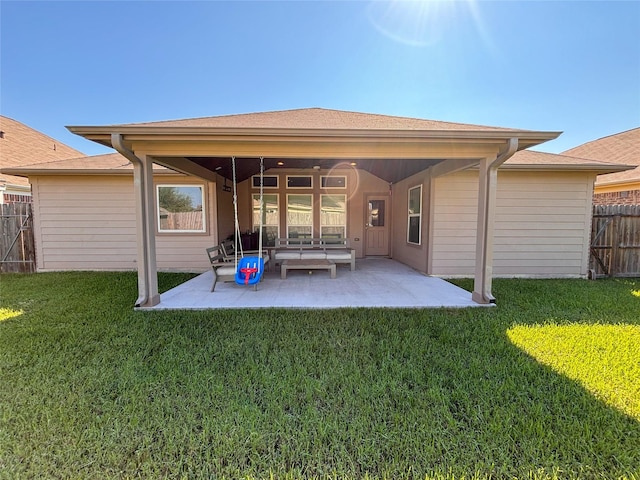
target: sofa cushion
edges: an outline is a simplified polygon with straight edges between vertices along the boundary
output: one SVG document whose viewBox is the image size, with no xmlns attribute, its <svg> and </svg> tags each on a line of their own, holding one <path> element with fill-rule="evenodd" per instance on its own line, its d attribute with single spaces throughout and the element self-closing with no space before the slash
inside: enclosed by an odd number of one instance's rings
<svg viewBox="0 0 640 480">
<path fill-rule="evenodd" d="M 279 250 L 274 255 L 276 260 L 287 260 L 300 259 L 300 252 L 296 250 L 297 251 L 287 251 Z"/>
<path fill-rule="evenodd" d="M 300 258 L 305 260 L 320 259 L 325 259 L 327 258 L 327 254 L 323 251 L 322 251 L 303 250 L 301 253 Z"/>
<path fill-rule="evenodd" d="M 224 276 L 235 275 L 236 271 L 236 267 L 232 265 L 227 267 L 228 266 L 220 267 L 216 268 L 215 271 L 218 276 Z"/>
<path fill-rule="evenodd" d="M 350 260 L 352 257 L 350 252 L 346 251 L 333 251 L 327 250 L 326 258 L 330 260 Z"/>
</svg>

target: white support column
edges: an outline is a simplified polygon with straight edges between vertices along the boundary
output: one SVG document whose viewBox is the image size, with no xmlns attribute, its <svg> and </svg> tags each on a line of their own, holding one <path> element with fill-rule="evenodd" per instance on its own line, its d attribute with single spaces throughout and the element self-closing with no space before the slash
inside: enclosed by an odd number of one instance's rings
<svg viewBox="0 0 640 480">
<path fill-rule="evenodd" d="M 495 303 L 495 299 L 492 294 L 493 244 L 493 231 L 497 183 L 497 168 L 491 167 L 494 159 L 484 158 L 479 165 L 479 182 L 476 251 L 476 259 L 474 289 L 472 293 L 472 300 L 480 304 Z"/>
<path fill-rule="evenodd" d="M 479 178 L 478 211 L 476 239 L 476 258 L 474 288 L 472 295 L 472 300 L 481 304 L 495 303 L 495 299 L 492 293 L 494 226 L 497 186 L 497 169 L 518 150 L 518 138 L 511 138 L 508 142 L 505 149 L 501 150 L 495 158 L 489 157 L 482 159 L 479 164 Z"/>
<path fill-rule="evenodd" d="M 153 163 L 150 157 L 144 155 L 137 157 L 140 161 L 133 161 L 134 169 L 134 187 L 136 203 L 137 247 L 138 287 L 139 296 L 135 307 L 150 307 L 156 305 L 161 301 L 158 291 L 155 239 L 155 215 L 153 173 Z"/>
</svg>

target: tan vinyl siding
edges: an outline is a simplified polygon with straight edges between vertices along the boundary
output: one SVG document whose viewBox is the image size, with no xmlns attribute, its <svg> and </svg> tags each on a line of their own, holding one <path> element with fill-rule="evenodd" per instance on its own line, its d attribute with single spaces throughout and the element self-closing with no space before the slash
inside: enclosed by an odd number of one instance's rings
<svg viewBox="0 0 640 480">
<path fill-rule="evenodd" d="M 136 219 L 133 180 L 132 176 L 40 176 L 32 179 L 37 200 L 37 219 L 36 246 L 39 271 L 56 270 L 135 270 L 137 252 Z M 206 234 L 156 234 L 157 261 L 159 270 L 206 271 L 207 260 L 203 249 L 216 243 L 215 229 L 212 224 L 214 205 L 212 187 L 204 186 L 207 191 L 207 220 L 208 230 Z M 191 183 L 202 184 L 202 181 L 180 177 L 162 176 L 157 183 Z"/>
<path fill-rule="evenodd" d="M 584 232 L 589 230 L 589 212 L 593 175 L 588 173 L 512 172 L 499 170 L 494 238 L 494 276 L 537 276 L 544 277 L 567 276 L 585 276 L 587 272 L 588 239 Z M 434 208 L 433 263 L 432 273 L 438 275 L 473 275 L 475 264 L 475 237 L 477 213 L 477 172 L 461 172 L 456 174 L 441 177 L 435 180 L 436 191 Z"/>
</svg>

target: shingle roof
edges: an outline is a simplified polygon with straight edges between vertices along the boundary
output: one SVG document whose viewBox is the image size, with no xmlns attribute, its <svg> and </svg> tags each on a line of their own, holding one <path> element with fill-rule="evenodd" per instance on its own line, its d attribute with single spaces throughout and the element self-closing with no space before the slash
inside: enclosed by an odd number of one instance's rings
<svg viewBox="0 0 640 480">
<path fill-rule="evenodd" d="M 83 156 L 83 153 L 64 144 L 13 119 L 0 115 L 0 130 L 2 134 L 0 138 L 0 168 L 9 167 L 19 167 L 23 165 L 75 157 Z M 11 175 L 0 174 L 0 182 L 18 185 L 28 185 L 28 179 Z"/>
<path fill-rule="evenodd" d="M 612 165 L 611 163 L 604 161 L 588 159 L 562 154 L 555 154 L 530 150 L 523 150 L 516 153 L 505 162 L 505 165 L 520 166 L 553 166 L 561 168 L 566 167 L 573 167 L 592 168 L 595 170 L 605 170 L 608 168 L 616 169 L 616 165 Z"/>
<path fill-rule="evenodd" d="M 512 129 L 474 125 L 377 114 L 354 112 L 317 108 L 299 109 L 241 114 L 153 122 L 129 124 L 121 126 L 150 127 L 177 127 L 230 128 L 307 129 L 392 130 L 478 131 L 514 131 Z"/>
<path fill-rule="evenodd" d="M 627 182 L 640 181 L 640 127 L 630 130 L 591 141 L 563 152 L 565 154 L 611 163 L 630 165 L 638 165 L 635 169 L 622 172 L 597 176 L 596 185 L 600 184 L 623 183 Z"/>
<path fill-rule="evenodd" d="M 80 174 L 87 173 L 92 174 L 113 173 L 123 173 L 131 175 L 133 171 L 133 166 L 130 161 L 118 153 L 89 156 L 85 156 L 19 166 L 14 169 L 10 167 L 5 167 L 6 170 L 13 171 L 24 175 L 35 174 Z M 158 172 L 162 171 L 171 172 L 171 170 L 159 165 L 153 164 L 154 172 Z"/>
<path fill-rule="evenodd" d="M 565 154 L 584 158 L 628 165 L 640 165 L 640 127 L 637 128 L 591 141 L 563 152 Z"/>
</svg>

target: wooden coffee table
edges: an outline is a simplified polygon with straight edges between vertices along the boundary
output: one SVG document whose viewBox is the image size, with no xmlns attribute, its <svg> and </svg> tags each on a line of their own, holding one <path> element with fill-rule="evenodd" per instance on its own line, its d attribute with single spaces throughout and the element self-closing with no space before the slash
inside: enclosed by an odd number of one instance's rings
<svg viewBox="0 0 640 480">
<path fill-rule="evenodd" d="M 286 279 L 287 271 L 290 270 L 313 270 L 324 269 L 330 271 L 330 278 L 335 279 L 336 277 L 336 267 L 335 262 L 327 260 L 284 260 L 281 265 L 281 279 Z"/>
</svg>

